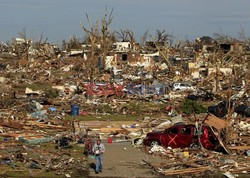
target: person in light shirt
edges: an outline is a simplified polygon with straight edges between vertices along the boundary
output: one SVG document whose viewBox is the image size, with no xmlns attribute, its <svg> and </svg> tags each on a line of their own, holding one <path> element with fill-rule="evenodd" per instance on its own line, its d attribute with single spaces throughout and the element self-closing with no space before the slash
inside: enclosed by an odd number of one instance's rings
<svg viewBox="0 0 250 178">
<path fill-rule="evenodd" d="M 103 153 L 105 152 L 105 148 L 103 142 L 102 144 L 100 139 L 99 138 L 93 147 L 93 149 L 92 150 L 95 156 L 96 162 L 96 168 L 95 170 L 96 174 L 100 174 L 98 173 L 102 172 L 103 164 Z"/>
</svg>

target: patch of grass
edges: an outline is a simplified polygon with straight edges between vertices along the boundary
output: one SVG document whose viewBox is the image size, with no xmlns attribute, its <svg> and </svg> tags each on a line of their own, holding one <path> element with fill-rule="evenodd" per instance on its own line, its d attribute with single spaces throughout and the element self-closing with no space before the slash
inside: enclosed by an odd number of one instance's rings
<svg viewBox="0 0 250 178">
<path fill-rule="evenodd" d="M 104 113 L 112 113 L 113 111 L 113 109 L 108 105 L 99 105 L 98 108 L 99 112 Z"/>
<path fill-rule="evenodd" d="M 161 110 L 165 108 L 166 106 L 166 104 L 162 103 L 148 102 L 147 103 L 143 103 L 142 107 L 144 111 L 145 110 L 152 110 L 154 107 L 156 109 L 157 108 Z"/>
<path fill-rule="evenodd" d="M 52 178 L 63 178 L 66 176 L 62 175 L 57 175 L 56 172 L 52 171 L 46 171 L 39 173 L 40 170 L 33 170 L 33 175 L 29 173 L 30 171 L 30 170 L 26 168 L 22 168 L 21 170 L 10 170 L 6 172 L 3 176 L 4 177 L 30 177 L 43 178 L 45 177 L 50 178 L 54 177 Z M 34 175 L 36 171 L 38 172 L 36 173 L 38 174 Z"/>
<path fill-rule="evenodd" d="M 29 88 L 35 91 L 38 90 L 46 91 L 44 90 L 48 89 L 47 90 L 52 88 L 52 86 L 48 84 L 22 84 L 24 85 L 19 85 L 15 88 L 22 89 Z"/>
<path fill-rule="evenodd" d="M 163 110 L 161 109 L 165 108 L 166 104 L 162 103 L 148 102 L 144 102 L 132 101 L 128 103 L 123 106 L 129 108 L 127 109 L 133 111 L 137 114 L 141 114 L 146 112 L 144 111 L 148 111 Z"/>
<path fill-rule="evenodd" d="M 131 102 L 130 103 L 126 105 L 128 109 L 128 110 L 132 110 L 133 111 L 137 114 L 140 114 L 142 110 L 142 104 L 139 102 L 133 102 L 135 101 Z"/>
<path fill-rule="evenodd" d="M 0 77 L 4 77 L 8 78 L 15 77 L 20 77 L 25 73 L 23 72 L 18 72 L 14 73 L 8 72 L 10 73 L 0 73 Z"/>
<path fill-rule="evenodd" d="M 13 168 L 7 165 L 3 165 L 0 167 L 1 177 L 36 177 L 40 178 L 45 177 L 64 177 L 64 175 L 57 175 L 56 172 L 52 171 L 42 171 L 39 169 L 29 169 L 27 166 L 29 165 L 24 166 L 24 164 L 19 162 L 14 162 L 15 167 Z"/>
<path fill-rule="evenodd" d="M 215 105 L 219 102 L 216 100 L 212 101 L 206 102 L 203 101 L 199 102 L 200 104 L 207 108 L 209 106 Z"/>
</svg>

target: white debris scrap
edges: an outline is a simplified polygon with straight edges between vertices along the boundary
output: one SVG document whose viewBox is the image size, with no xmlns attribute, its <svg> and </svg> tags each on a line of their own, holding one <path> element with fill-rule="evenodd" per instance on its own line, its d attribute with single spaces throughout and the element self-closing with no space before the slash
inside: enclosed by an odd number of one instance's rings
<svg viewBox="0 0 250 178">
<path fill-rule="evenodd" d="M 161 146 L 157 145 L 155 145 L 150 149 L 149 153 L 153 153 L 160 152 L 162 154 L 166 155 L 167 153 L 166 149 Z"/>
</svg>

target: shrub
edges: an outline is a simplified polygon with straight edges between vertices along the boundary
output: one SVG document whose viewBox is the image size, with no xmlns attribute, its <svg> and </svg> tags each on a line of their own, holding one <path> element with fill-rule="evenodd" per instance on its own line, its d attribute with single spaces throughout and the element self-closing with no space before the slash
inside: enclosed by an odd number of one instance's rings
<svg viewBox="0 0 250 178">
<path fill-rule="evenodd" d="M 181 111 L 182 109 L 183 113 L 188 114 L 197 113 L 195 114 L 206 113 L 207 111 L 207 109 L 203 106 L 197 102 L 196 101 L 188 100 L 187 99 L 182 103 L 181 107 Z"/>
<path fill-rule="evenodd" d="M 50 88 L 52 89 L 46 89 L 45 92 L 45 97 L 48 98 L 57 98 L 59 95 L 59 91 L 56 89 Z"/>
</svg>

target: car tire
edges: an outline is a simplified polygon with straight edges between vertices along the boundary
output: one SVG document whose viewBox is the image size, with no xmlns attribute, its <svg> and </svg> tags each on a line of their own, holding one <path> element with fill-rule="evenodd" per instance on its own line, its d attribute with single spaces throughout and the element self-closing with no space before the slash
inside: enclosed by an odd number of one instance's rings
<svg viewBox="0 0 250 178">
<path fill-rule="evenodd" d="M 141 138 L 137 138 L 133 141 L 133 145 L 138 146 L 142 145 L 143 143 L 143 139 Z"/>
<path fill-rule="evenodd" d="M 197 149 L 201 147 L 196 143 L 192 143 L 190 146 L 190 148 Z"/>
<path fill-rule="evenodd" d="M 152 147 L 156 145 L 160 145 L 159 141 L 155 140 L 151 140 L 150 143 L 151 148 Z"/>
</svg>

